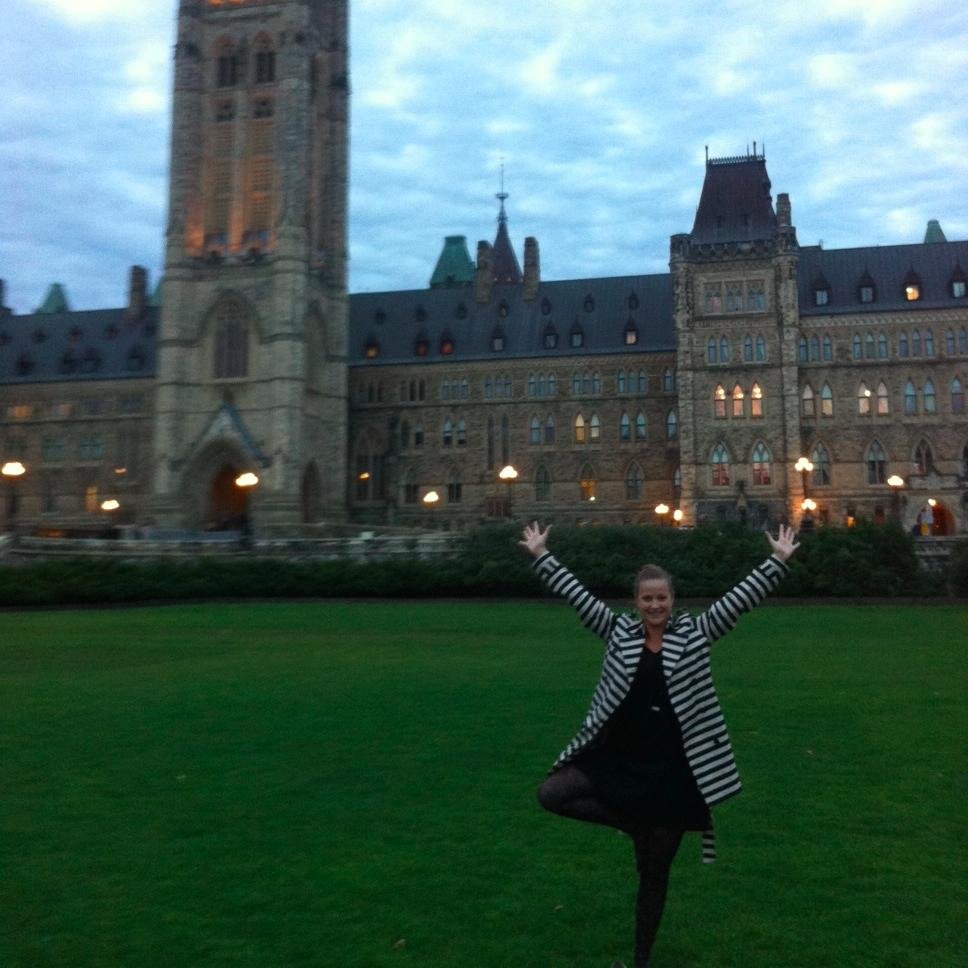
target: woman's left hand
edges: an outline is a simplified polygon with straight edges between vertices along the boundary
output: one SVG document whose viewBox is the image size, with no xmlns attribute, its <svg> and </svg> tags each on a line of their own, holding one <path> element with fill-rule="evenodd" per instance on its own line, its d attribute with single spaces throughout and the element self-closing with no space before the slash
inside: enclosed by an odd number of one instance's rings
<svg viewBox="0 0 968 968">
<path fill-rule="evenodd" d="M 774 555 L 784 562 L 790 557 L 799 546 L 799 544 L 796 540 L 796 533 L 793 528 L 780 525 L 777 538 L 774 538 L 769 532 L 765 532 L 767 537 L 773 550 Z"/>
</svg>

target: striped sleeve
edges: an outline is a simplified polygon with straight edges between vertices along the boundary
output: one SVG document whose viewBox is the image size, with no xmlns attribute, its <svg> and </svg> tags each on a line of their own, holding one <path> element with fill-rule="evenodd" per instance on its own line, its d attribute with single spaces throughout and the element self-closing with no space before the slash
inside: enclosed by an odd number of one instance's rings
<svg viewBox="0 0 968 968">
<path fill-rule="evenodd" d="M 601 638 L 607 640 L 617 620 L 616 614 L 603 602 L 593 596 L 577 579 L 573 574 L 552 555 L 547 552 L 534 560 L 532 566 L 538 575 L 553 592 L 562 596 L 575 608 L 583 624 Z"/>
<path fill-rule="evenodd" d="M 712 605 L 709 609 L 697 618 L 696 623 L 699 630 L 710 643 L 718 639 L 734 628 L 740 616 L 764 600 L 780 583 L 789 570 L 785 563 L 775 556 L 771 556 L 753 570 L 749 576 L 743 580 Z"/>
</svg>

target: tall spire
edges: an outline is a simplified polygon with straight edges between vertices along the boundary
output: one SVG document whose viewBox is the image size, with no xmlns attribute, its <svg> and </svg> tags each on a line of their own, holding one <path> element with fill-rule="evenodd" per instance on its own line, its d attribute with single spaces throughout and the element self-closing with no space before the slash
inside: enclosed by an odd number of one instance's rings
<svg viewBox="0 0 968 968">
<path fill-rule="evenodd" d="M 500 178 L 500 190 L 495 197 L 500 201 L 500 207 L 498 217 L 498 230 L 493 249 L 493 278 L 495 283 L 505 283 L 520 284 L 523 278 L 520 266 L 510 240 L 507 227 L 507 216 L 504 204 L 508 197 L 508 193 L 504 189 L 504 166 L 502 162 Z"/>
</svg>

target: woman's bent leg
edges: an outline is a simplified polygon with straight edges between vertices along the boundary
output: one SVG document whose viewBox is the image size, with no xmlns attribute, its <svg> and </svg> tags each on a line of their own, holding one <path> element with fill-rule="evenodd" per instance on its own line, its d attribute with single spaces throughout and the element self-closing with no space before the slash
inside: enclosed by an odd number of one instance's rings
<svg viewBox="0 0 968 968">
<path fill-rule="evenodd" d="M 636 902 L 635 963 L 636 968 L 646 968 L 649 964 L 650 953 L 658 931 L 664 908 L 671 866 L 684 834 L 682 829 L 652 828 L 639 832 L 634 839 L 636 862 L 639 874 L 639 885 Z"/>
<path fill-rule="evenodd" d="M 630 824 L 619 812 L 599 798 L 594 786 L 585 774 L 576 766 L 568 764 L 551 773 L 538 790 L 538 801 L 543 808 L 558 815 L 612 827 L 629 832 Z"/>
</svg>

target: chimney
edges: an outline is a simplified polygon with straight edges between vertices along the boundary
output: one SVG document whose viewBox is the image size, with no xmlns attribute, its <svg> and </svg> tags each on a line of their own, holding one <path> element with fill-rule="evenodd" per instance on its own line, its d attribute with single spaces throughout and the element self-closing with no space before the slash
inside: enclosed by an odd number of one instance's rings
<svg viewBox="0 0 968 968">
<path fill-rule="evenodd" d="M 493 281 L 493 250 L 491 244 L 485 241 L 479 241 L 477 249 L 477 264 L 475 278 L 475 291 L 474 295 L 475 301 L 481 304 L 486 304 L 490 300 Z"/>
<path fill-rule="evenodd" d="M 140 320 L 144 315 L 147 302 L 147 269 L 136 265 L 131 267 L 129 279 L 129 299 L 125 317 L 131 320 Z"/>
<path fill-rule="evenodd" d="M 792 225 L 792 216 L 790 200 L 788 193 L 780 193 L 777 197 L 776 209 L 779 228 L 790 228 Z"/>
<path fill-rule="evenodd" d="M 535 237 L 526 237 L 524 245 L 523 296 L 527 302 L 537 297 L 540 284 L 540 258 L 538 242 Z"/>
<path fill-rule="evenodd" d="M 0 279 L 0 317 L 12 315 L 12 311 L 5 305 L 5 280 Z"/>
</svg>

